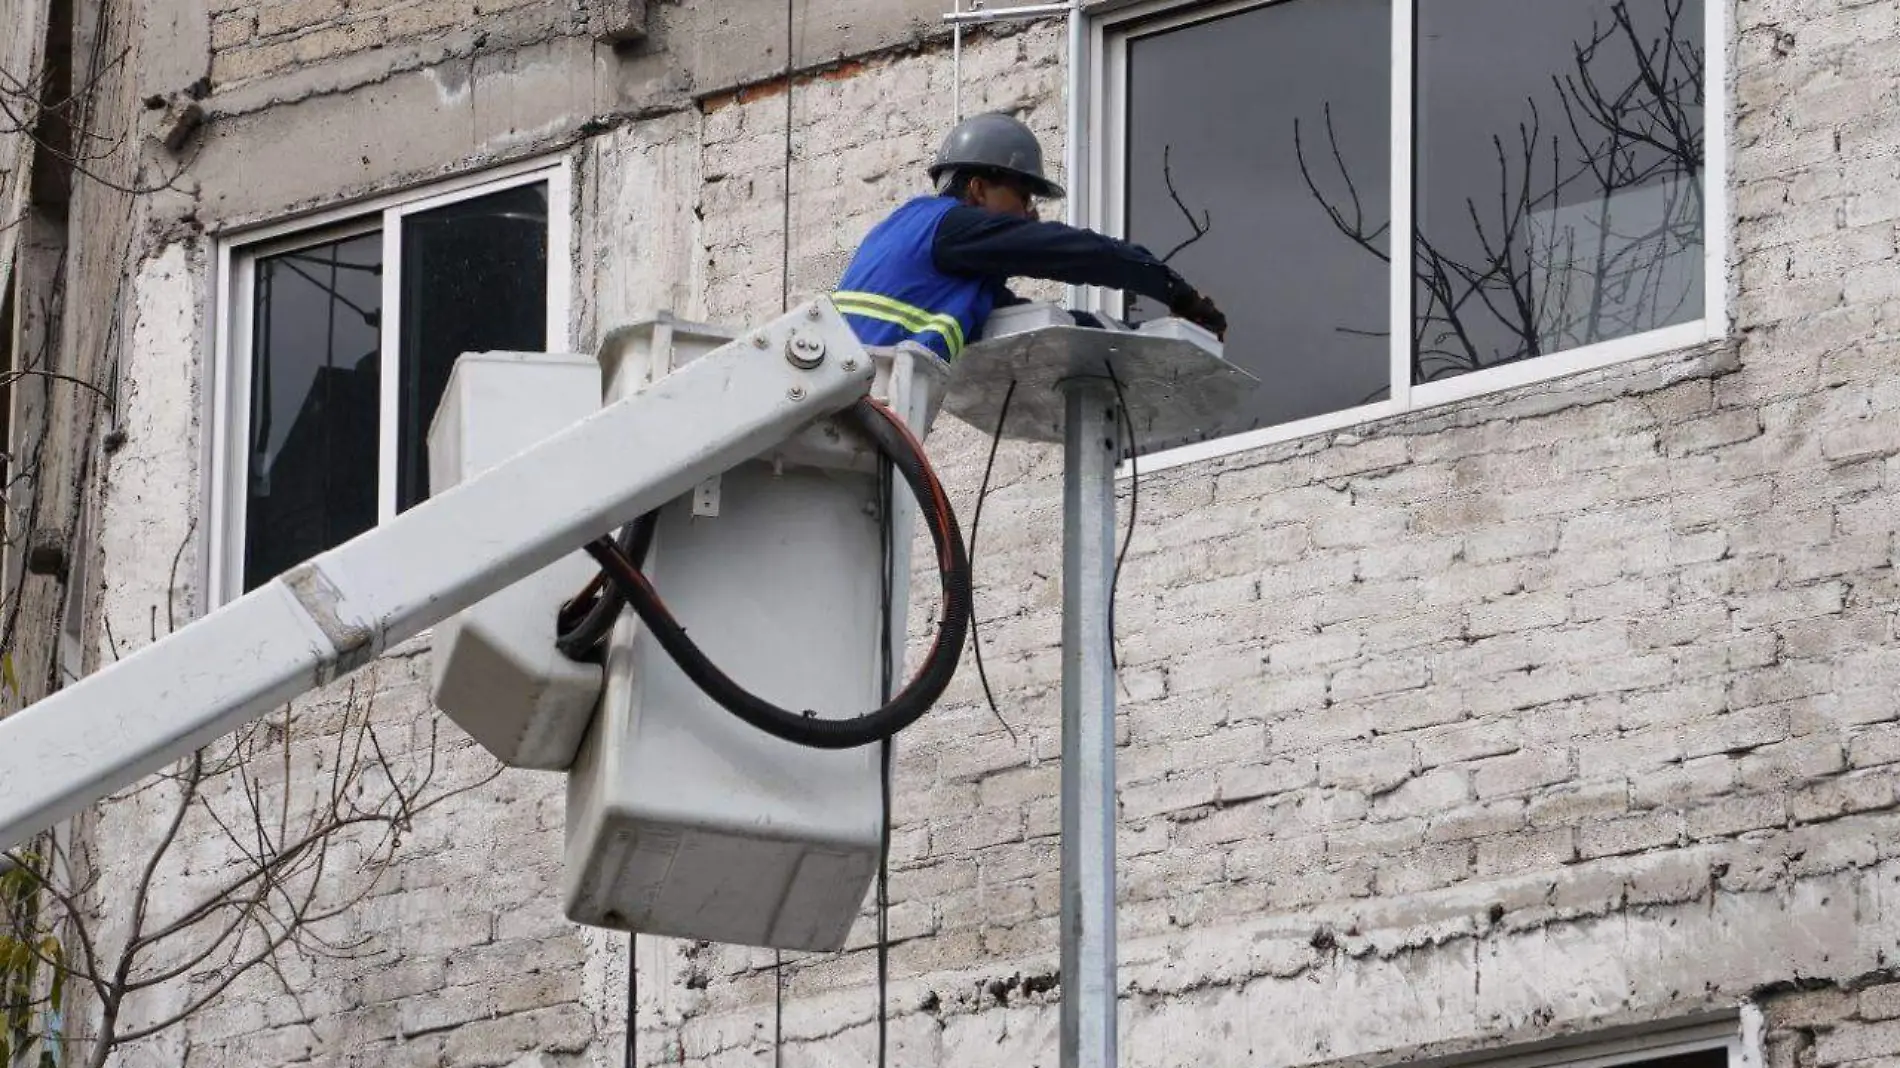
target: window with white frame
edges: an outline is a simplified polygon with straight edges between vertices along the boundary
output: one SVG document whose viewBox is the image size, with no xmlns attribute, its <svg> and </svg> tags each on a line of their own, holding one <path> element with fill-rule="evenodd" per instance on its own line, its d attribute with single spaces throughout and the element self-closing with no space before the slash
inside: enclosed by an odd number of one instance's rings
<svg viewBox="0 0 1900 1068">
<path fill-rule="evenodd" d="M 1189 460 L 1698 343 L 1722 333 L 1722 210 L 1704 194 L 1720 190 L 1720 36 L 1706 0 L 1178 0 L 1125 8 L 1098 20 L 1097 224 L 1155 250 L 1216 299 L 1230 318 L 1227 355 L 1261 379 L 1246 405 L 1246 433 L 1175 452 Z M 1139 299 L 1122 310 L 1136 320 L 1160 312 Z"/>
<path fill-rule="evenodd" d="M 229 599 L 417 504 L 428 496 L 426 437 L 455 359 L 464 352 L 495 350 L 540 351 L 567 345 L 568 170 L 545 166 L 360 208 L 338 217 L 247 236 L 224 246 L 226 329 L 220 348 L 219 445 L 213 453 L 220 514 L 213 533 L 214 582 L 221 599 Z"/>
</svg>

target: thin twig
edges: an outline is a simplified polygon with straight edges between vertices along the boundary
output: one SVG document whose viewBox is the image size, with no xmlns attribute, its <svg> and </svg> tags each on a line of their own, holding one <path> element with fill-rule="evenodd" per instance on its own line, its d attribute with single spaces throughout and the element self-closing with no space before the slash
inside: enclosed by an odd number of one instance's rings
<svg viewBox="0 0 1900 1068">
<path fill-rule="evenodd" d="M 1175 255 L 1205 237 L 1211 228 L 1211 215 L 1204 208 L 1201 220 L 1196 220 L 1193 213 L 1186 204 L 1177 189 L 1171 172 L 1171 145 L 1163 145 L 1163 171 L 1164 183 L 1171 198 L 1186 220 L 1191 231 L 1191 236 L 1179 243 L 1165 255 L 1161 257 L 1161 262 L 1165 264 L 1171 261 Z"/>
</svg>

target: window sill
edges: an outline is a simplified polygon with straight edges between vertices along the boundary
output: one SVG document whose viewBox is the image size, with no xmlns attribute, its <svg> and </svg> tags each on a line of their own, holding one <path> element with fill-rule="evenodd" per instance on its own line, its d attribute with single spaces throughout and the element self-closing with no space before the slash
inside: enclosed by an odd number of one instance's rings
<svg viewBox="0 0 1900 1068">
<path fill-rule="evenodd" d="M 1361 437 L 1402 426 L 1418 432 L 1537 414 L 1598 402 L 1620 395 L 1652 391 L 1680 381 L 1722 373 L 1733 367 L 1734 345 L 1696 322 L 1412 387 L 1409 406 L 1388 400 L 1171 449 L 1138 459 L 1141 472 L 1147 474 L 1291 444 L 1350 429 Z M 1290 458 L 1286 455 L 1247 457 L 1235 467 Z M 1130 476 L 1130 464 L 1118 468 L 1118 477 Z M 1459 402 L 1489 400 L 1483 408 Z"/>
</svg>

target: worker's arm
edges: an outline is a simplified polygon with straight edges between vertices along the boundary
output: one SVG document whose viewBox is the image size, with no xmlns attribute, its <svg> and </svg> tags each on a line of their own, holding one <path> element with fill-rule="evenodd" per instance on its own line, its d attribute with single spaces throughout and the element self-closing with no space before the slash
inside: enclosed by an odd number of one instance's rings
<svg viewBox="0 0 1900 1068">
<path fill-rule="evenodd" d="M 988 212 L 960 204 L 945 214 L 938 225 L 932 249 L 935 266 L 944 273 L 999 278 L 1022 276 L 1078 285 L 1095 285 L 1140 294 L 1172 307 L 1196 292 L 1181 276 L 1140 246 L 1056 222 L 1040 222 Z"/>
</svg>

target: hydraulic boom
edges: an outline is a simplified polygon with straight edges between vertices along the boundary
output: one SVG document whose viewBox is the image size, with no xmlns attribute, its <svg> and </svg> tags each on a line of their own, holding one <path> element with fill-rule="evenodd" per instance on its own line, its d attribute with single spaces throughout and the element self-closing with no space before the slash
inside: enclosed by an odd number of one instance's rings
<svg viewBox="0 0 1900 1068">
<path fill-rule="evenodd" d="M 301 566 L 0 723 L 0 849 L 12 848 L 70 814 L 309 690 L 357 669 L 384 651 L 740 464 L 865 396 L 874 382 L 874 366 L 829 300 L 819 299 L 751 332 L 502 463 Z"/>
</svg>

